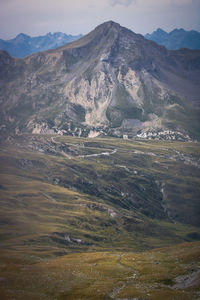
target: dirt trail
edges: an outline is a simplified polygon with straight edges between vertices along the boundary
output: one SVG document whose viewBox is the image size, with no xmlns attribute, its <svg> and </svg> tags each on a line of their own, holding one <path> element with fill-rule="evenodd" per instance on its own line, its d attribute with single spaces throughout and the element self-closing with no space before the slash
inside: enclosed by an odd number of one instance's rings
<svg viewBox="0 0 200 300">
<path fill-rule="evenodd" d="M 96 153 L 92 154 L 80 155 L 76 156 L 79 158 L 96 157 L 103 156 L 109 156 L 115 154 L 117 151 L 117 149 L 104 149 L 104 151 L 104 152 Z M 85 146 L 81 145 L 74 144 L 70 143 L 65 143 L 65 145 L 71 146 L 79 148 L 84 148 L 85 150 Z M 56 144 L 60 144 L 62 143 L 57 141 L 56 142 L 55 137 L 51 137 L 51 141 Z M 63 151 L 61 153 L 65 156 L 69 158 L 71 158 L 71 156 L 67 154 Z M 102 148 L 93 147 L 89 147 L 89 149 L 100 149 Z M 107 150 L 107 151 L 106 153 L 105 150 Z"/>
<path fill-rule="evenodd" d="M 125 254 L 120 254 L 117 260 L 117 264 L 121 266 L 122 267 L 127 269 L 133 273 L 130 277 L 127 277 L 125 283 L 123 280 L 123 282 L 121 281 L 117 282 L 116 286 L 114 287 L 109 295 L 112 299 L 116 299 L 116 297 L 119 293 L 129 285 L 134 283 L 134 282 L 136 278 L 139 274 L 140 273 L 132 268 L 133 267 L 127 266 L 128 265 L 122 263 L 121 260 L 124 255 Z M 120 298 L 117 298 L 118 299 L 120 300 Z"/>
<path fill-rule="evenodd" d="M 104 152 L 91 154 L 85 155 L 81 155 L 77 157 L 83 158 L 88 157 L 94 157 L 105 156 L 109 156 L 115 154 L 117 151 L 117 149 L 115 149 L 110 152 Z"/>
</svg>

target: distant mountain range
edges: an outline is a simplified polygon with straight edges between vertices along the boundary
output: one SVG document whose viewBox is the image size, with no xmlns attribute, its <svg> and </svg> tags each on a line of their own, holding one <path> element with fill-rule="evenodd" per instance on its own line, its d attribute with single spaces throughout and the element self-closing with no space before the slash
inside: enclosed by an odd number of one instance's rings
<svg viewBox="0 0 200 300">
<path fill-rule="evenodd" d="M 194 31 L 195 30 L 187 31 L 183 30 L 185 29 L 175 29 L 172 31 L 168 33 L 163 30 L 159 28 L 151 34 L 147 33 L 144 37 L 150 40 L 152 40 L 159 44 L 164 46 L 168 49 L 172 50 L 176 50 L 182 48 L 196 49 L 200 49 L 200 32 Z"/>
<path fill-rule="evenodd" d="M 12 56 L 19 58 L 23 58 L 24 57 L 34 53 L 56 48 L 64 45 L 74 41 L 82 37 L 82 34 L 74 36 L 59 32 L 54 33 L 48 33 L 44 36 L 40 36 L 32 37 L 22 33 L 18 34 L 14 39 L 6 40 L 0 39 L 0 49 L 5 50 Z M 182 48 L 196 49 L 200 49 L 200 33 L 194 30 L 188 31 L 183 30 L 185 29 L 175 29 L 169 33 L 159 28 L 151 34 L 147 33 L 145 36 L 145 39 L 152 40 L 161 45 L 164 45 L 167 49 L 174 50 Z"/>
<path fill-rule="evenodd" d="M 56 33 L 48 33 L 44 36 L 40 36 L 32 37 L 25 34 L 21 33 L 14 38 L 9 40 L 4 40 L 0 39 L 0 49 L 5 50 L 11 55 L 15 57 L 20 58 L 27 56 L 33 53 L 40 52 L 50 49 L 53 49 L 64 45 L 75 40 L 76 40 L 82 36 L 83 35 L 72 36 L 74 35 L 68 35 L 64 33 L 58 32 L 54 32 Z"/>
</svg>

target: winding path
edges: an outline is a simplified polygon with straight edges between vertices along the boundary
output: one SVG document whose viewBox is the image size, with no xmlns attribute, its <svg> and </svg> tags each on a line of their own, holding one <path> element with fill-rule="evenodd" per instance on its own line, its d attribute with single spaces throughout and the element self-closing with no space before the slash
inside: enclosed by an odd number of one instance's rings
<svg viewBox="0 0 200 300">
<path fill-rule="evenodd" d="M 106 152 L 96 153 L 92 154 L 80 155 L 77 156 L 77 158 L 81 158 L 94 157 L 105 156 L 109 156 L 115 154 L 117 151 L 117 149 L 112 149 L 114 150 L 109 149 L 103 149 L 108 151 Z M 79 148 L 82 148 L 86 149 L 85 148 L 84 146 L 70 143 L 65 143 L 65 145 L 67 145 Z M 51 141 L 56 144 L 61 144 L 61 142 L 56 141 L 55 138 L 57 137 L 51 137 Z M 71 156 L 67 154 L 63 151 L 60 152 L 65 156 L 70 159 L 71 157 Z M 93 147 L 89 147 L 89 149 L 101 149 L 99 148 Z"/>
<path fill-rule="evenodd" d="M 90 157 L 94 157 L 105 156 L 109 156 L 115 154 L 117 151 L 117 149 L 115 149 L 110 152 L 104 152 L 92 154 L 84 155 L 77 156 L 81 158 Z"/>
<path fill-rule="evenodd" d="M 129 277 L 127 277 L 125 282 L 119 281 L 115 287 L 114 287 L 109 295 L 112 299 L 116 299 L 116 296 L 124 289 L 129 285 L 134 283 L 134 282 L 136 278 L 139 274 L 140 273 L 132 268 L 133 267 L 127 266 L 128 265 L 122 263 L 121 260 L 124 255 L 125 254 L 120 254 L 117 260 L 117 264 L 124 268 L 128 269 L 130 271 L 134 273 Z M 118 299 L 120 299 L 119 297 Z"/>
</svg>

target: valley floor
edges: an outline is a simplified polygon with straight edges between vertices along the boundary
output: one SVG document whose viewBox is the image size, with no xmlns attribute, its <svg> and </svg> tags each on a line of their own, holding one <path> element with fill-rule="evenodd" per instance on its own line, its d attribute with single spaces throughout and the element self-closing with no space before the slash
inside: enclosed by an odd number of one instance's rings
<svg viewBox="0 0 200 300">
<path fill-rule="evenodd" d="M 126 140 L 110 138 L 89 139 L 48 135 L 20 135 L 15 137 L 9 137 L 1 142 L 0 157 L 0 299 L 47 299 L 51 300 L 72 299 L 103 299 L 178 299 L 200 299 L 200 251 L 199 210 L 200 182 L 200 162 L 199 143 L 185 142 Z"/>
<path fill-rule="evenodd" d="M 188 243 L 166 248 L 161 248 L 141 253 L 113 252 L 102 252 L 71 254 L 52 260 L 44 259 L 36 262 L 35 257 L 29 258 L 22 256 L 22 253 L 15 253 L 8 251 L 2 251 L 0 258 L 0 295 L 1 299 L 16 299 L 24 300 L 28 299 L 32 300 L 43 299 L 71 300 L 106 299 L 146 299 L 158 300 L 162 299 L 171 300 L 184 300 L 199 299 L 200 295 L 200 242 Z"/>
</svg>

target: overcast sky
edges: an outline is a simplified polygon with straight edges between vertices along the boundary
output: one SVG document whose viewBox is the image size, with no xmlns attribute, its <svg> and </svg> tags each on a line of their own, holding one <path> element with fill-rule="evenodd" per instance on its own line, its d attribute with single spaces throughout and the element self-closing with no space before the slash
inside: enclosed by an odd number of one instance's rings
<svg viewBox="0 0 200 300">
<path fill-rule="evenodd" d="M 69 34 L 75 35 L 80 33 L 85 34 L 92 30 L 98 25 L 106 21 L 111 20 L 115 21 L 137 33 L 150 33 L 159 27 L 169 32 L 175 28 L 183 28 L 187 30 L 195 29 L 200 32 L 200 0 L 0 0 L 0 38 L 7 39 L 15 37 L 20 32 L 33 36 L 46 34 L 48 32 L 53 32 L 60 31 Z"/>
</svg>

